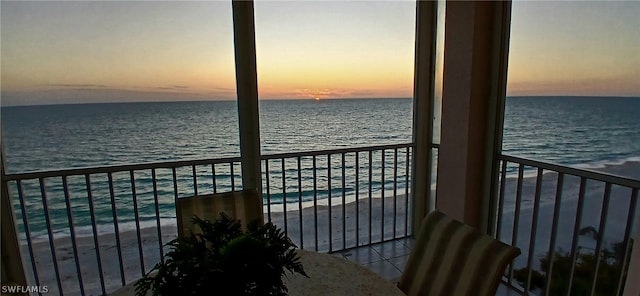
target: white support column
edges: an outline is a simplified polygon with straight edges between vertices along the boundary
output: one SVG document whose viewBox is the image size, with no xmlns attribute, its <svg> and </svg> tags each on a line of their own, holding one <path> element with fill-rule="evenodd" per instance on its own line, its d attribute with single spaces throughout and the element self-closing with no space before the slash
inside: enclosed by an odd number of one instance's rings
<svg viewBox="0 0 640 296">
<path fill-rule="evenodd" d="M 255 38 L 254 7 L 253 1 L 237 1 L 232 1 L 234 33 L 236 80 L 238 103 L 238 114 L 240 138 L 240 149 L 242 161 L 242 177 L 244 189 L 256 189 L 261 197 L 262 193 L 261 158 L 260 153 L 259 113 L 257 79 Z"/>
<path fill-rule="evenodd" d="M 415 52 L 414 81 L 413 116 L 413 141 L 414 145 L 411 190 L 414 203 L 413 218 L 413 232 L 418 231 L 421 221 L 428 212 L 431 196 L 431 181 L 432 153 L 431 144 L 433 140 L 433 117 L 436 52 L 437 20 L 437 1 L 417 1 L 416 10 L 416 29 Z"/>
<path fill-rule="evenodd" d="M 511 5 L 509 1 L 466 2 L 446 1 L 445 42 L 441 135 L 438 163 L 436 208 L 457 219 L 485 231 L 489 231 L 489 209 L 491 202 L 492 180 L 495 169 L 495 155 L 499 153 L 505 92 Z"/>
</svg>

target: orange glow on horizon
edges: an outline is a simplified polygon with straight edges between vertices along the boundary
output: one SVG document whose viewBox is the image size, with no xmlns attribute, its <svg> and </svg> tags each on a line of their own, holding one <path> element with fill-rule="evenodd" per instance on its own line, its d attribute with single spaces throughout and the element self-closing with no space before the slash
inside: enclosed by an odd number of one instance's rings
<svg viewBox="0 0 640 296">
<path fill-rule="evenodd" d="M 32 104 L 73 102 L 138 101 L 235 100 L 237 96 L 231 3 L 218 1 L 154 2 L 91 1 L 85 2 L 52 2 L 2 1 L 2 57 L 2 104 Z M 338 98 L 404 98 L 413 97 L 415 41 L 415 3 L 400 1 L 339 1 L 328 4 L 323 1 L 258 1 L 255 6 L 255 37 L 259 99 L 289 99 L 322 100 Z M 509 50 L 507 95 L 553 95 L 640 96 L 640 59 L 637 54 L 640 43 L 637 33 L 640 21 L 637 17 L 639 2 L 586 3 L 518 1 L 513 6 Z"/>
</svg>

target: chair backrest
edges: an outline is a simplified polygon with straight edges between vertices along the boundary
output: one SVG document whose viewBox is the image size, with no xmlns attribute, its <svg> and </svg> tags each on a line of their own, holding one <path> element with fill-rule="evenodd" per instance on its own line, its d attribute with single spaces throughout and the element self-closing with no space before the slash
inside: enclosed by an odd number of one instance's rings
<svg viewBox="0 0 640 296">
<path fill-rule="evenodd" d="M 521 253 L 519 249 L 503 243 L 471 227 L 449 217 L 438 211 L 433 211 L 423 220 L 413 248 L 400 280 L 398 287 L 409 296 L 420 295 L 472 295 L 484 296 L 495 295 L 501 277 L 507 265 Z"/>
<path fill-rule="evenodd" d="M 243 230 L 246 230 L 248 224 L 255 220 L 262 224 L 264 223 L 262 202 L 256 190 L 244 190 L 195 196 L 176 199 L 176 213 L 179 237 L 189 236 L 193 233 L 200 233 L 200 229 L 192 224 L 192 220 L 194 216 L 207 220 L 214 221 L 218 218 L 220 213 L 223 212 L 233 218 L 240 220 Z"/>
</svg>

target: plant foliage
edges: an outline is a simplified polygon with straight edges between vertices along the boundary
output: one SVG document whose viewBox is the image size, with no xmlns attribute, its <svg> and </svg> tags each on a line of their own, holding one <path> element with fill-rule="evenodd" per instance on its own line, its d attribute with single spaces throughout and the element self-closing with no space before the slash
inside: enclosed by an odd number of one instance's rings
<svg viewBox="0 0 640 296">
<path fill-rule="evenodd" d="M 142 279 L 135 284 L 136 296 L 144 296 L 150 290 L 152 295 L 207 295 L 211 294 L 234 295 L 286 295 L 287 289 L 282 277 L 285 276 L 285 269 L 292 273 L 297 273 L 307 276 L 295 251 L 296 245 L 279 229 L 270 222 L 263 225 L 256 223 L 249 224 L 247 233 L 242 231 L 240 222 L 232 219 L 223 212 L 214 223 L 194 216 L 193 223 L 202 229 L 202 233 L 183 238 L 176 239 L 166 244 L 172 249 L 165 256 L 164 261 L 159 263 Z"/>
<path fill-rule="evenodd" d="M 593 251 L 587 252 L 577 252 L 574 269 L 570 295 L 591 295 L 592 283 L 596 280 L 594 295 L 614 295 L 620 282 L 621 276 L 623 283 L 626 275 L 623 270 L 623 264 L 626 252 L 624 244 L 621 242 L 611 244 L 610 250 L 606 248 L 602 250 L 599 262 L 597 276 L 594 280 L 594 275 L 596 263 L 596 256 Z M 562 252 L 560 249 L 556 254 L 553 260 L 553 267 L 552 278 L 548 280 L 549 258 L 548 254 L 540 258 L 539 262 L 541 271 L 527 268 L 518 269 L 514 271 L 514 278 L 524 286 L 528 278 L 530 272 L 531 274 L 531 289 L 546 289 L 546 281 L 550 281 L 550 295 L 568 295 L 571 272 L 573 264 L 573 259 L 570 252 Z M 630 245 L 634 242 L 631 239 Z"/>
</svg>

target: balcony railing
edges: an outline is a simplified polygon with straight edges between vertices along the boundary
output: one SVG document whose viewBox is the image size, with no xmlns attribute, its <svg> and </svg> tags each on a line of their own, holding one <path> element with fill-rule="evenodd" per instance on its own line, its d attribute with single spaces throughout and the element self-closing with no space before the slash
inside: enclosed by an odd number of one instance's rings
<svg viewBox="0 0 640 296">
<path fill-rule="evenodd" d="M 500 156 L 501 165 L 498 207 L 495 232 L 497 238 L 521 248 L 522 253 L 509 268 L 505 281 L 524 294 L 559 295 L 620 295 L 624 286 L 633 236 L 637 224 L 638 196 L 640 181 L 589 170 L 572 168 L 510 156 Z"/>
<path fill-rule="evenodd" d="M 105 294 L 137 279 L 150 270 L 167 251 L 163 245 L 176 237 L 175 214 L 175 200 L 182 197 L 242 189 L 239 157 L 192 161 L 180 161 L 15 174 L 3 176 L 14 203 L 14 210 L 23 252 L 23 260 L 31 285 L 47 285 L 50 292 L 62 295 Z M 285 230 L 299 247 L 324 252 L 335 251 L 405 237 L 411 233 L 411 204 L 409 188 L 412 143 L 358 148 L 269 155 L 262 156 L 265 217 Z"/>
<path fill-rule="evenodd" d="M 13 198 L 15 215 L 23 251 L 23 260 L 31 284 L 47 285 L 54 294 L 98 294 L 112 291 L 139 278 L 153 267 L 166 252 L 164 244 L 176 237 L 175 214 L 175 199 L 193 195 L 242 189 L 239 158 L 217 159 L 75 169 L 7 175 L 3 177 Z M 516 259 L 505 276 L 505 282 L 522 293 L 547 294 L 582 292 L 586 283 L 587 294 L 598 294 L 599 289 L 620 292 L 624 284 L 637 214 L 640 181 L 593 171 L 571 168 L 504 155 L 499 158 L 501 164 L 495 232 L 497 238 L 521 248 L 523 254 Z M 262 162 L 265 217 L 281 227 L 301 248 L 331 252 L 410 236 L 412 202 L 409 184 L 413 149 L 411 144 L 268 155 L 264 155 Z M 613 272 L 614 280 L 606 279 Z"/>
</svg>

